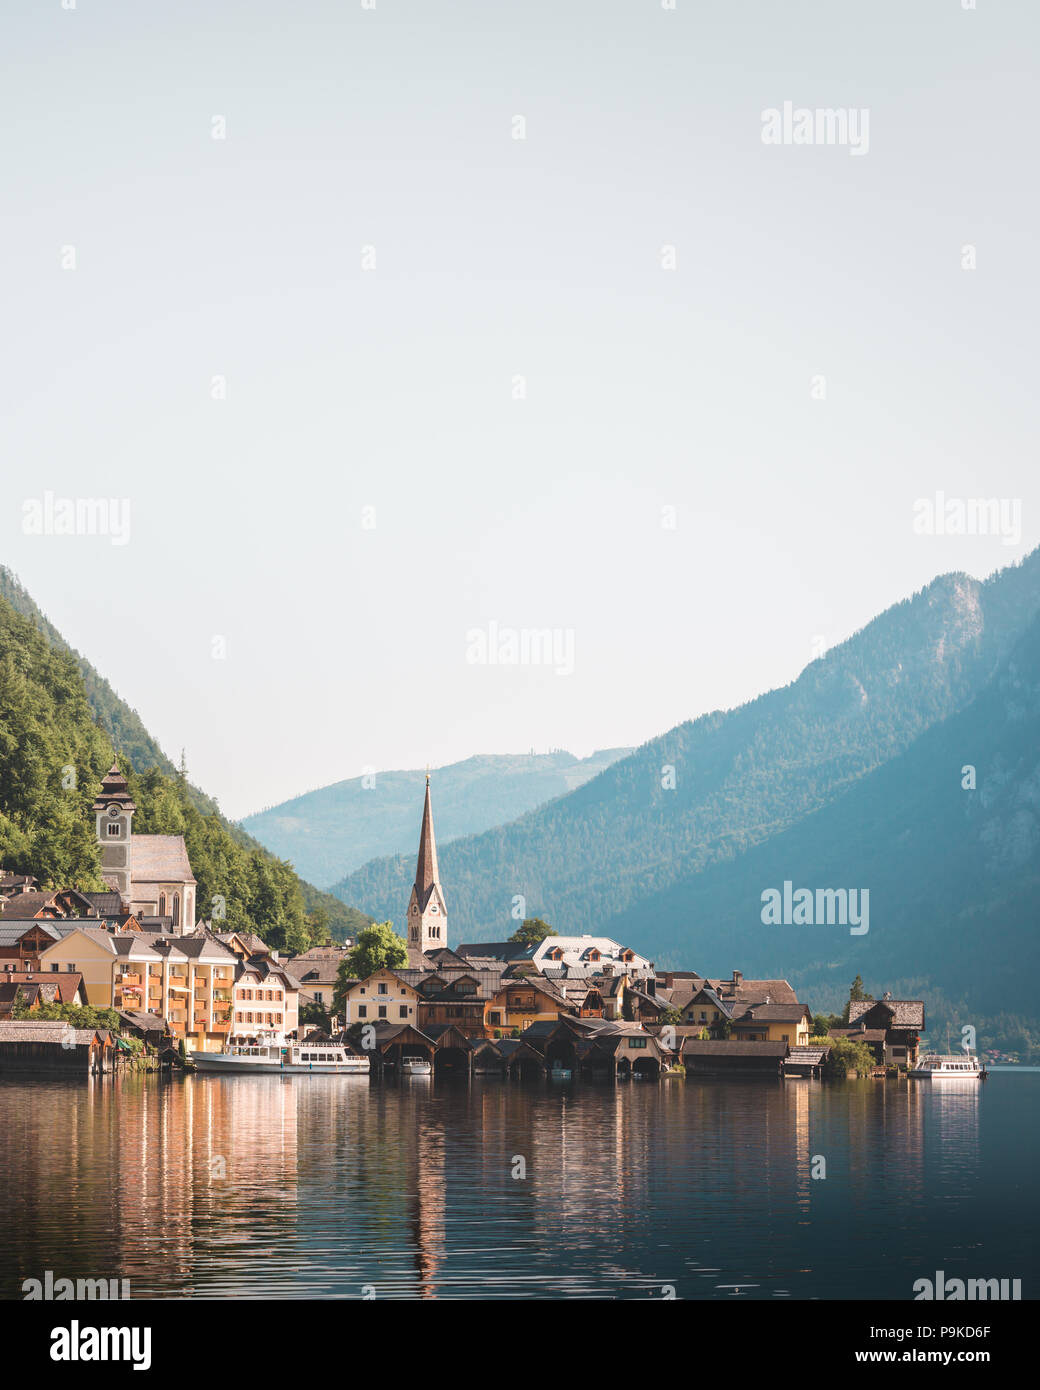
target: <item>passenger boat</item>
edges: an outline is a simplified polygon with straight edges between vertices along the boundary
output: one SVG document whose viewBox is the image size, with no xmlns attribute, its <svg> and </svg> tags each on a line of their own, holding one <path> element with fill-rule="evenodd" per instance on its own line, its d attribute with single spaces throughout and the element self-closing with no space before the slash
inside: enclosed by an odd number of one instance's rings
<svg viewBox="0 0 1040 1390">
<path fill-rule="evenodd" d="M 404 1056 L 401 1061 L 401 1075 L 430 1076 L 432 1072 L 431 1062 L 420 1056 Z"/>
<path fill-rule="evenodd" d="M 313 1074 L 328 1074 L 367 1075 L 370 1070 L 370 1058 L 352 1052 L 340 1045 L 326 1042 L 289 1043 L 279 1034 L 262 1034 L 254 1041 L 232 1045 L 220 1052 L 193 1052 L 189 1055 L 199 1071 L 218 1072 L 229 1074 L 257 1074 L 272 1073 L 296 1075 Z"/>
<path fill-rule="evenodd" d="M 917 1065 L 909 1071 L 910 1078 L 936 1080 L 958 1079 L 963 1080 L 976 1080 L 985 1079 L 986 1073 L 977 1056 L 971 1053 L 951 1054 L 941 1054 L 933 1053 L 922 1056 Z"/>
</svg>

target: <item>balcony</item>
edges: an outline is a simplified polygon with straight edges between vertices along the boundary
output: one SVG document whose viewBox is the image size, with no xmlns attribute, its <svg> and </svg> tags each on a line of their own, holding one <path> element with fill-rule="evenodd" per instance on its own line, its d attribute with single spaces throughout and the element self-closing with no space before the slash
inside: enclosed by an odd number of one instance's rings
<svg viewBox="0 0 1040 1390">
<path fill-rule="evenodd" d="M 128 974 L 117 977 L 117 984 L 121 984 L 124 986 L 140 986 L 142 982 L 142 977 L 138 974 Z"/>
</svg>

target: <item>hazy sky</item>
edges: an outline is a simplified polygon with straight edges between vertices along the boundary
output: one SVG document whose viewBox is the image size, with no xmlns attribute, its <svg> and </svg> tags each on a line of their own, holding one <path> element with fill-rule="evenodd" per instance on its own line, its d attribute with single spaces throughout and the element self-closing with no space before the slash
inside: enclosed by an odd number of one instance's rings
<svg viewBox="0 0 1040 1390">
<path fill-rule="evenodd" d="M 818 3 L 569 0 L 284 0 L 280 3 L 6 0 L 2 22 L 0 252 L 2 459 L 0 552 L 55 624 L 107 676 L 168 750 L 233 816 L 371 768 L 434 766 L 478 753 L 626 745 L 794 678 L 810 658 L 946 569 L 984 576 L 1037 544 L 1037 6 L 1034 1 Z M 914 501 L 936 494 L 1021 501 L 1021 537 L 915 535 Z M 867 145 L 763 143 L 763 112 L 785 104 L 868 112 Z M 50 499 L 129 501 L 129 539 L 114 535 L 32 533 Z M 474 631 L 555 630 L 561 662 L 481 665 Z"/>
</svg>

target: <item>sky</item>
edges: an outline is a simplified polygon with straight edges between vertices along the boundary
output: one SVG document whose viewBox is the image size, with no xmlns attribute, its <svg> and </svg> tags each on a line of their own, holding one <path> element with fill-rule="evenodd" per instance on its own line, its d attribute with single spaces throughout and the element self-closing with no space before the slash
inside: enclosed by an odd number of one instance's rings
<svg viewBox="0 0 1040 1390">
<path fill-rule="evenodd" d="M 0 555 L 51 619 L 232 817 L 369 769 L 434 767 L 475 754 L 634 746 L 681 722 L 793 680 L 807 662 L 946 570 L 986 576 L 1037 545 L 1036 101 L 1040 12 L 1031 0 L 760 3 L 641 0 L 314 0 L 155 4 L 8 0 L 2 18 L 0 244 Z M 1017 523 L 942 535 L 917 503 L 997 500 Z"/>
</svg>

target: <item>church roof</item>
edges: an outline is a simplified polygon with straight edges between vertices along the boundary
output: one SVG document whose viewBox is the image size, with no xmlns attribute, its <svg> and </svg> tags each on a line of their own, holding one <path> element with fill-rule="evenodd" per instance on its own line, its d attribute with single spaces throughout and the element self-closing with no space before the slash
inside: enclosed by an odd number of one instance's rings
<svg viewBox="0 0 1040 1390">
<path fill-rule="evenodd" d="M 135 834 L 130 839 L 132 884 L 156 883 L 192 883 L 196 881 L 192 873 L 183 835 L 139 835 Z"/>
</svg>

